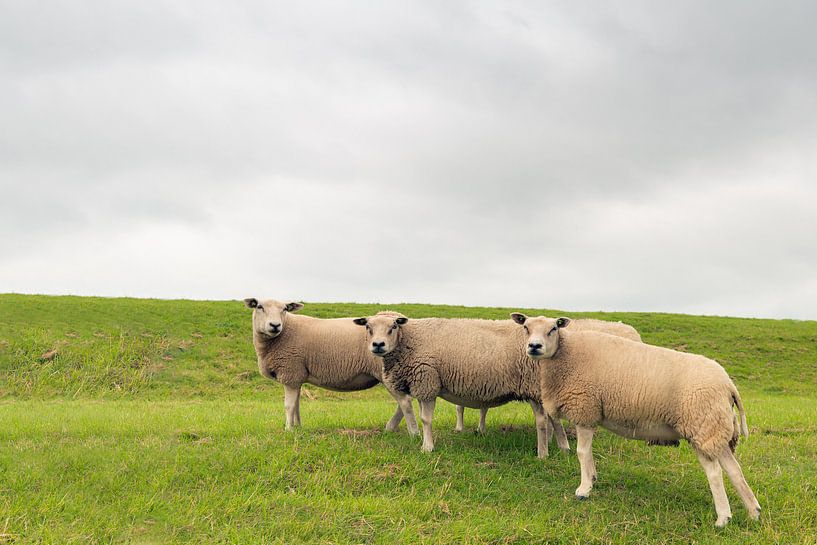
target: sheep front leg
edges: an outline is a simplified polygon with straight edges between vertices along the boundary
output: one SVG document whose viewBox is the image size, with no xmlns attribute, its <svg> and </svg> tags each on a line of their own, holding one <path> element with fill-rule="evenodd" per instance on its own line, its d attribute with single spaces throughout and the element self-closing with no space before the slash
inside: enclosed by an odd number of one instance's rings
<svg viewBox="0 0 817 545">
<path fill-rule="evenodd" d="M 537 452 L 538 458 L 542 459 L 547 458 L 549 453 L 548 440 L 548 417 L 545 413 L 541 404 L 534 400 L 529 400 L 534 414 L 537 436 Z"/>
<path fill-rule="evenodd" d="M 286 421 L 285 428 L 290 431 L 295 426 L 300 425 L 299 408 L 299 404 L 301 385 L 293 386 L 284 385 L 284 401 Z"/>
<path fill-rule="evenodd" d="M 394 397 L 398 404 L 398 409 L 405 418 L 408 432 L 411 436 L 415 436 L 419 434 L 419 430 L 412 406 L 412 398 L 408 395 L 400 392 L 390 391 L 391 395 Z M 393 420 L 397 417 L 396 412 Z"/>
<path fill-rule="evenodd" d="M 422 451 L 427 452 L 433 451 L 434 445 L 432 430 L 432 421 L 436 402 L 436 398 L 432 398 L 429 400 L 419 400 L 420 405 L 421 419 L 423 426 L 423 438 Z"/>
<path fill-rule="evenodd" d="M 731 518 L 731 510 L 724 485 L 722 471 L 718 461 L 710 458 L 702 452 L 696 450 L 697 457 L 706 474 L 715 505 L 717 517 L 716 524 L 717 527 L 725 527 Z"/>
<path fill-rule="evenodd" d="M 398 429 L 399 425 L 403 418 L 403 412 L 398 403 L 395 413 L 387 423 L 384 429 L 389 432 L 393 432 Z"/>
<path fill-rule="evenodd" d="M 592 442 L 595 429 L 576 425 L 577 443 L 577 448 L 576 448 L 581 470 L 581 482 L 575 493 L 577 498 L 581 500 L 586 499 L 589 495 L 595 479 L 595 465 L 592 453 Z"/>
<path fill-rule="evenodd" d="M 552 429 L 555 433 L 556 442 L 561 451 L 565 453 L 570 453 L 570 448 L 569 443 L 563 426 L 560 419 L 548 416 Z M 550 437 L 548 437 L 548 442 L 550 441 Z M 595 476 L 595 467 L 593 473 Z"/>
<path fill-rule="evenodd" d="M 486 430 L 486 418 L 488 410 L 488 408 L 481 408 L 480 411 L 480 416 L 479 427 L 478 429 L 479 433 L 484 434 Z"/>
<path fill-rule="evenodd" d="M 456 410 L 457 420 L 455 428 L 455 432 L 462 432 L 464 429 L 464 411 L 465 407 L 461 405 L 456 405 Z"/>
</svg>

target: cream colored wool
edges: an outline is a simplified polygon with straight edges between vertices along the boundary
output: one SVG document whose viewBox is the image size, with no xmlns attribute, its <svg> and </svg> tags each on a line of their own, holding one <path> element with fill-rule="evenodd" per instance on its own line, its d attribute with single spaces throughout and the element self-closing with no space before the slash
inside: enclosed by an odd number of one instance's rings
<svg viewBox="0 0 817 545">
<path fill-rule="evenodd" d="M 383 343 L 387 353 L 383 354 L 384 381 L 390 388 L 419 399 L 424 430 L 423 450 L 430 451 L 434 446 L 431 421 L 436 398 L 441 397 L 453 403 L 483 410 L 516 400 L 530 402 L 536 418 L 537 428 L 537 449 L 539 457 L 547 457 L 551 430 L 546 416 L 539 403 L 539 364 L 527 357 L 523 346 L 524 332 L 510 320 L 447 319 L 435 318 L 408 320 L 403 324 L 398 323 L 399 318 L 406 319 L 401 314 L 387 311 L 368 318 L 356 319 L 357 325 L 364 325 L 369 333 L 368 343 Z M 560 448 L 567 451 L 569 447 L 561 424 L 557 419 L 552 422 Z M 595 327 L 595 323 L 582 324 L 580 320 L 574 327 Z M 606 326 L 611 323 L 592 320 Z M 612 324 L 618 326 L 630 327 L 623 324 Z"/>
<path fill-rule="evenodd" d="M 292 314 L 304 305 L 297 303 L 288 303 L 270 299 L 262 301 L 248 298 L 245 302 L 253 311 L 253 337 L 260 373 L 283 384 L 285 389 L 286 425 L 288 429 L 300 424 L 299 399 L 301 386 L 306 383 L 336 391 L 356 391 L 368 389 L 382 382 L 382 363 L 365 348 L 365 333 L 349 319 L 320 319 Z M 397 428 L 404 414 L 409 432 L 413 434 L 419 433 L 409 397 L 398 392 L 389 391 L 398 403 L 398 408 L 386 427 L 390 431 Z"/>
<path fill-rule="evenodd" d="M 594 319 L 578 319 L 571 320 L 567 327 L 567 331 L 594 331 L 608 334 L 632 340 L 638 342 L 642 342 L 641 336 L 635 328 L 627 324 L 620 322 L 613 322 Z"/>
<path fill-rule="evenodd" d="M 753 519 L 759 517 L 760 507 L 733 455 L 740 433 L 748 434 L 744 408 L 736 387 L 724 369 L 716 362 L 705 357 L 644 344 L 602 333 L 561 328 L 555 319 L 540 317 L 524 320 L 525 339 L 519 344 L 540 360 L 541 402 L 551 418 L 565 418 L 577 426 L 577 450 L 582 468 L 582 481 L 575 494 L 582 499 L 589 494 L 596 476 L 592 450 L 592 437 L 596 426 L 602 426 L 624 437 L 659 442 L 686 439 L 695 450 L 709 478 L 718 517 L 716 524 L 723 527 L 732 515 L 723 486 L 721 467 L 726 470 Z M 739 420 L 733 411 L 733 406 L 737 408 Z"/>
</svg>

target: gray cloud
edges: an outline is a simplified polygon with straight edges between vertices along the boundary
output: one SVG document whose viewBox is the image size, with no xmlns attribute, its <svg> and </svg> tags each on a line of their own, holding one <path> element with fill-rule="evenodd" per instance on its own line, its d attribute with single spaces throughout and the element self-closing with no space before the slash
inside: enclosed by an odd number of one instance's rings
<svg viewBox="0 0 817 545">
<path fill-rule="evenodd" d="M 815 215 L 817 152 L 817 7 L 811 2 L 712 3 L 595 5 L 522 2 L 506 5 L 486 3 L 260 3 L 229 7 L 213 2 L 54 4 L 46 6 L 0 3 L 0 195 L 0 291 L 213 298 L 265 294 L 312 300 L 406 301 L 562 307 L 567 309 L 646 310 L 817 318 Z"/>
</svg>

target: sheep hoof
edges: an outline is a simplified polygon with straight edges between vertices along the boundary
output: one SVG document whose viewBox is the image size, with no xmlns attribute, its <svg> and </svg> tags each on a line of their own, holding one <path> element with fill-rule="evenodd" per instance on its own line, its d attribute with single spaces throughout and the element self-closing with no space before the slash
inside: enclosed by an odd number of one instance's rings
<svg viewBox="0 0 817 545">
<path fill-rule="evenodd" d="M 755 521 L 759 520 L 761 512 L 761 507 L 757 506 L 755 510 L 749 512 L 749 516 L 751 520 Z"/>
<path fill-rule="evenodd" d="M 577 499 L 580 500 L 584 500 L 588 498 L 590 494 L 591 490 L 592 489 L 583 490 L 580 488 L 576 490 L 575 494 Z"/>
<path fill-rule="evenodd" d="M 568 447 L 564 447 L 566 448 L 560 448 L 560 451 L 565 454 L 568 455 L 571 453 L 571 449 Z"/>
<path fill-rule="evenodd" d="M 725 527 L 731 519 L 731 516 L 724 516 L 718 518 L 715 524 L 716 527 L 721 528 Z"/>
<path fill-rule="evenodd" d="M 576 496 L 577 500 L 582 501 L 586 500 L 588 497 L 588 495 L 581 495 L 577 493 Z"/>
<path fill-rule="evenodd" d="M 454 429 L 455 433 L 460 433 L 464 431 L 465 430 L 461 427 L 457 427 Z"/>
<path fill-rule="evenodd" d="M 433 445 L 429 445 L 423 444 L 421 448 L 422 451 L 425 452 L 432 452 L 434 448 Z"/>
</svg>

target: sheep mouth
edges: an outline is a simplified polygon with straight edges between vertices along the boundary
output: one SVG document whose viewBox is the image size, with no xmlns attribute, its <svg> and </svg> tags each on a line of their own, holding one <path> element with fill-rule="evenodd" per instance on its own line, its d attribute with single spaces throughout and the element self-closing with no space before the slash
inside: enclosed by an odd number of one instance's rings
<svg viewBox="0 0 817 545">
<path fill-rule="evenodd" d="M 538 349 L 534 350 L 528 350 L 527 353 L 529 356 L 535 359 L 539 359 L 543 357 L 544 355 L 542 351 Z"/>
<path fill-rule="evenodd" d="M 280 328 L 279 330 L 273 331 L 267 330 L 263 332 L 263 334 L 270 338 L 274 338 L 278 336 L 283 332 Z"/>
<path fill-rule="evenodd" d="M 385 348 L 381 348 L 377 347 L 379 348 L 372 348 L 371 351 L 374 355 L 381 356 L 385 355 L 387 353 L 386 352 Z"/>
</svg>

